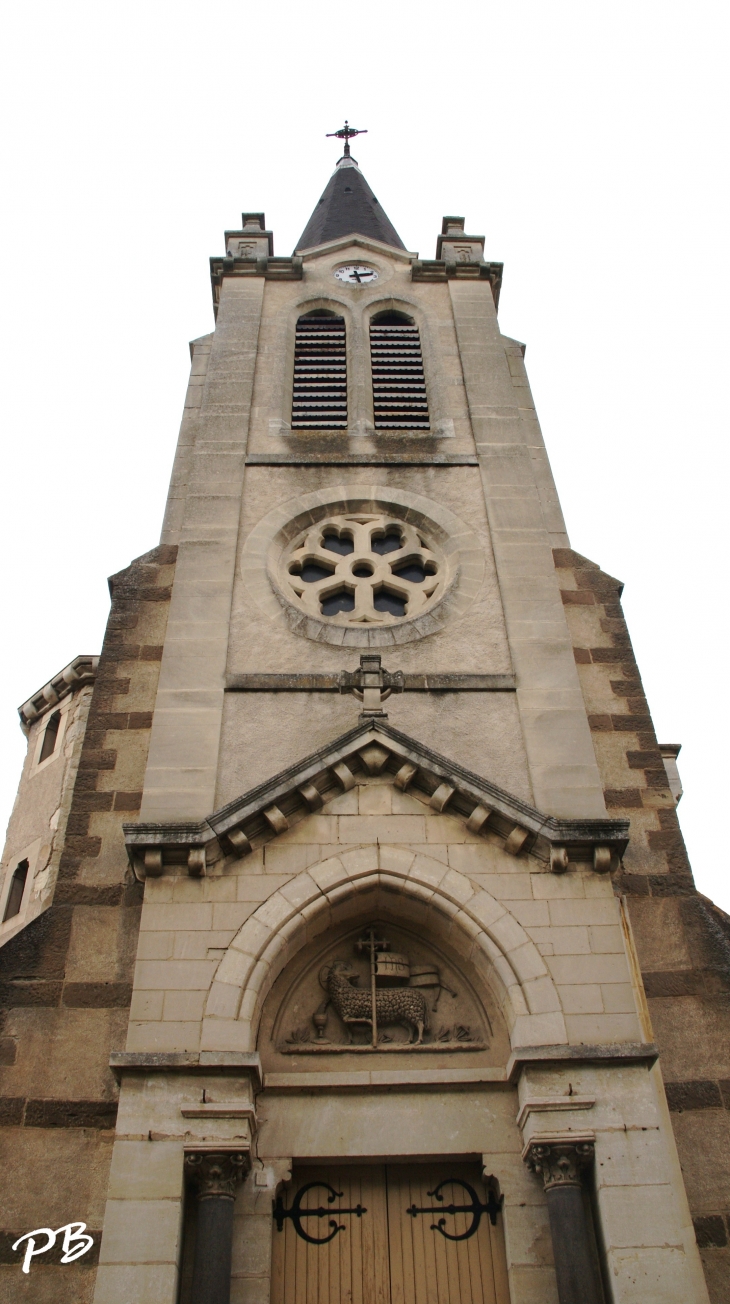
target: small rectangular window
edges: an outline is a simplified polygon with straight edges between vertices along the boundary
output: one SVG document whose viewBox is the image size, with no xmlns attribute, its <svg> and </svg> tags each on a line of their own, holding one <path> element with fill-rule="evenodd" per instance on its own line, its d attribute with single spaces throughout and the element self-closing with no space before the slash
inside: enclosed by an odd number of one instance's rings
<svg viewBox="0 0 730 1304">
<path fill-rule="evenodd" d="M 39 758 L 39 764 L 45 760 L 53 754 L 56 747 L 61 720 L 61 711 L 54 711 L 49 718 L 45 730 Z"/>
<path fill-rule="evenodd" d="M 347 429 L 347 379 L 345 323 L 343 317 L 322 311 L 308 314 L 299 318 L 296 328 L 292 420 L 292 429 Z"/>
<path fill-rule="evenodd" d="M 30 863 L 25 859 L 19 863 L 13 874 L 10 888 L 3 917 L 3 923 L 19 914 L 23 898 Z"/>
</svg>

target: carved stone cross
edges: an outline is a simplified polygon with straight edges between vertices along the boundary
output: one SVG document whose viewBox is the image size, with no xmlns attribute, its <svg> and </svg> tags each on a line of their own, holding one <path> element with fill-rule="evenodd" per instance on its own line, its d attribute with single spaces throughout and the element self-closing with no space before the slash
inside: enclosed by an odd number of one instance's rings
<svg viewBox="0 0 730 1304">
<path fill-rule="evenodd" d="M 386 717 L 382 705 L 393 691 L 402 692 L 404 688 L 404 676 L 402 671 L 391 673 L 382 668 L 380 655 L 368 653 L 360 656 L 360 668 L 354 672 L 340 671 L 340 692 L 350 691 L 362 701 L 361 718 Z"/>
</svg>

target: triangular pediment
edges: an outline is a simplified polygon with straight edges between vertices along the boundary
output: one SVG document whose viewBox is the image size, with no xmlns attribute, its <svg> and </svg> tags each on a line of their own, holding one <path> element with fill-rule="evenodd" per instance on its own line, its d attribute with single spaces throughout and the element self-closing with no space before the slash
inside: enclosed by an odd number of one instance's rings
<svg viewBox="0 0 730 1304">
<path fill-rule="evenodd" d="M 166 865 L 187 864 L 190 873 L 205 874 L 205 865 L 222 854 L 244 856 L 283 833 L 345 791 L 375 775 L 391 775 L 395 787 L 408 792 L 437 811 L 462 819 L 471 832 L 498 839 L 511 855 L 530 854 L 560 870 L 570 862 L 587 862 L 606 870 L 616 864 L 628 841 L 628 821 L 612 819 L 562 819 L 547 815 L 483 777 L 465 769 L 380 719 L 366 720 L 336 740 L 211 814 L 203 822 L 138 823 L 124 825 L 125 839 L 132 862 L 140 875 L 163 873 Z"/>
<path fill-rule="evenodd" d="M 305 262 L 316 257 L 341 252 L 350 248 L 364 249 L 376 254 L 384 254 L 393 259 L 408 263 L 418 258 L 418 253 L 398 248 L 364 234 L 354 232 L 306 249 L 297 251 Z"/>
</svg>

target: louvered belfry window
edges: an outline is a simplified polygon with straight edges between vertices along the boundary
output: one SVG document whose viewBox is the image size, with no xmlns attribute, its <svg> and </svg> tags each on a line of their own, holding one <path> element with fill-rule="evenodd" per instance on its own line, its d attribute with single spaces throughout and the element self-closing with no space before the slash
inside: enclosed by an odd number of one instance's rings
<svg viewBox="0 0 730 1304">
<path fill-rule="evenodd" d="M 345 323 L 343 317 L 322 311 L 310 313 L 298 319 L 296 329 L 292 418 L 292 429 L 347 429 L 347 376 Z"/>
<path fill-rule="evenodd" d="M 426 430 L 430 428 L 423 362 L 418 327 L 403 314 L 389 313 L 371 321 L 370 334 L 375 429 L 403 429 Z"/>
</svg>

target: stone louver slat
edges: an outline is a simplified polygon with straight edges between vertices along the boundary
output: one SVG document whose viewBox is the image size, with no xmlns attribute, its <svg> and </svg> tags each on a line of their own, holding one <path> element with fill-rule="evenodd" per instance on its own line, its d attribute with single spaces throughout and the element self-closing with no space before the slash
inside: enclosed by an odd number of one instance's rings
<svg viewBox="0 0 730 1304">
<path fill-rule="evenodd" d="M 191 874 L 202 875 L 220 856 L 249 854 L 370 774 L 391 773 L 396 787 L 407 791 L 433 808 L 463 819 L 470 831 L 498 841 L 509 854 L 531 854 L 555 872 L 565 871 L 570 863 L 588 864 L 601 873 L 617 867 L 628 840 L 629 821 L 612 819 L 563 819 L 544 815 L 534 807 L 440 755 L 383 722 L 365 721 L 329 745 L 197 823 L 131 823 L 123 825 L 128 852 L 138 877 L 163 874 L 166 866 L 186 865 Z"/>
<path fill-rule="evenodd" d="M 346 337 L 345 323 L 343 317 L 315 318 L 304 316 L 299 319 L 296 326 L 292 410 L 292 428 L 347 428 L 347 402 Z"/>
<path fill-rule="evenodd" d="M 402 428 L 429 429 L 429 416 L 419 332 L 416 326 L 392 323 L 373 322 L 369 328 L 375 429 Z M 401 383 L 394 392 L 394 367 L 398 372 L 397 378 Z"/>
</svg>

